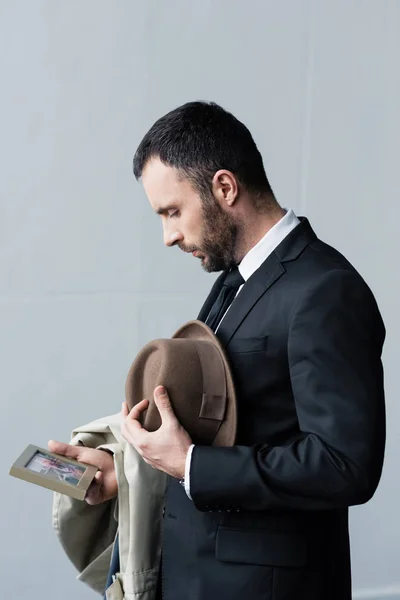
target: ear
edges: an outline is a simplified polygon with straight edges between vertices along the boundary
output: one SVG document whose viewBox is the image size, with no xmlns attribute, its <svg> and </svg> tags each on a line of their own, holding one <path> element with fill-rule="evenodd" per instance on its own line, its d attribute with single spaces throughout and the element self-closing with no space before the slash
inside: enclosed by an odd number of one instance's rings
<svg viewBox="0 0 400 600">
<path fill-rule="evenodd" d="M 222 207 L 231 207 L 235 202 L 239 194 L 239 184 L 234 174 L 227 170 L 220 170 L 215 173 L 212 182 L 212 190 L 215 197 Z"/>
</svg>

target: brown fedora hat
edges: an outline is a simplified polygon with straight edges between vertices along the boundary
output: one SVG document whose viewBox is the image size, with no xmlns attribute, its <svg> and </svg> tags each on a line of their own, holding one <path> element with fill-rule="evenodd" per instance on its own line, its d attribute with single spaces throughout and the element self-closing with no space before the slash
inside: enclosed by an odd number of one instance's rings
<svg viewBox="0 0 400 600">
<path fill-rule="evenodd" d="M 127 377 L 125 391 L 127 404 L 130 409 L 144 399 L 149 400 L 149 408 L 145 411 L 142 425 L 149 431 L 156 431 L 161 426 L 161 418 L 154 401 L 154 390 L 159 385 L 165 385 L 175 413 L 178 420 L 196 444 L 222 446 L 232 446 L 235 441 L 237 422 L 236 394 L 228 360 L 222 345 L 211 329 L 202 322 L 195 320 L 185 324 L 169 339 L 154 340 L 143 347 L 132 364 Z"/>
</svg>

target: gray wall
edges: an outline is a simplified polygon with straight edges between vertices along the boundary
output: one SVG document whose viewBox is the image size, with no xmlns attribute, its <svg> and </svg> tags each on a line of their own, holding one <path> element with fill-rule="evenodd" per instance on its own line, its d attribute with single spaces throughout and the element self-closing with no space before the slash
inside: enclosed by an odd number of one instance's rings
<svg viewBox="0 0 400 600">
<path fill-rule="evenodd" d="M 387 458 L 381 485 L 372 502 L 351 512 L 352 544 L 355 598 L 400 598 L 399 545 L 400 523 L 396 509 L 400 499 L 396 453 L 400 416 L 397 400 L 396 369 L 400 323 L 398 312 L 399 197 L 397 172 L 400 125 L 400 1 L 392 0 L 216 0 L 188 1 L 0 0 L 0 309 L 0 370 L 2 451 L 0 455 L 1 529 L 0 572 L 3 598 L 93 599 L 95 595 L 78 582 L 50 527 L 51 492 L 8 477 L 9 467 L 28 442 L 44 446 L 49 438 L 67 440 L 73 426 L 119 410 L 127 370 L 138 349 L 151 338 L 170 335 L 184 321 L 195 316 L 214 278 L 203 273 L 195 259 L 162 247 L 161 230 L 131 172 L 131 160 L 138 141 L 155 119 L 177 105 L 192 99 L 213 99 L 229 109 L 250 127 L 264 156 L 267 171 L 280 202 L 309 217 L 318 235 L 342 250 L 367 279 L 378 298 L 388 330 L 385 355 L 388 420 Z"/>
</svg>

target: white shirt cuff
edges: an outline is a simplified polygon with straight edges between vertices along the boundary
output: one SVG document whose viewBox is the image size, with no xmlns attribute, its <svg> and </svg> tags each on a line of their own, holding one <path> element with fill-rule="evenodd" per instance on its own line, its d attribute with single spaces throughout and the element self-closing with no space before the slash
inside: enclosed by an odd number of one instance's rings
<svg viewBox="0 0 400 600">
<path fill-rule="evenodd" d="M 184 484 L 185 491 L 188 497 L 192 500 L 192 498 L 190 494 L 190 475 L 191 459 L 194 446 L 194 444 L 192 444 L 189 448 L 186 459 L 185 467 Z"/>
</svg>

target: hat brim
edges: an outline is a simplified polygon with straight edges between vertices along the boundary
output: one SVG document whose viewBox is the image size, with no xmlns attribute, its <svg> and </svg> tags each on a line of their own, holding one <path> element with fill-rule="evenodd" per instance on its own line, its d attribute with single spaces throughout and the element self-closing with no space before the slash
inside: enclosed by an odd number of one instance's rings
<svg viewBox="0 0 400 600">
<path fill-rule="evenodd" d="M 225 369 L 227 390 L 227 407 L 224 420 L 221 425 L 213 442 L 212 446 L 233 446 L 235 443 L 237 428 L 237 399 L 233 377 L 231 371 L 231 367 L 225 350 L 219 339 L 209 327 L 204 323 L 198 320 L 193 320 L 186 323 L 175 332 L 172 338 L 194 339 L 212 342 L 219 352 L 223 361 Z"/>
</svg>

